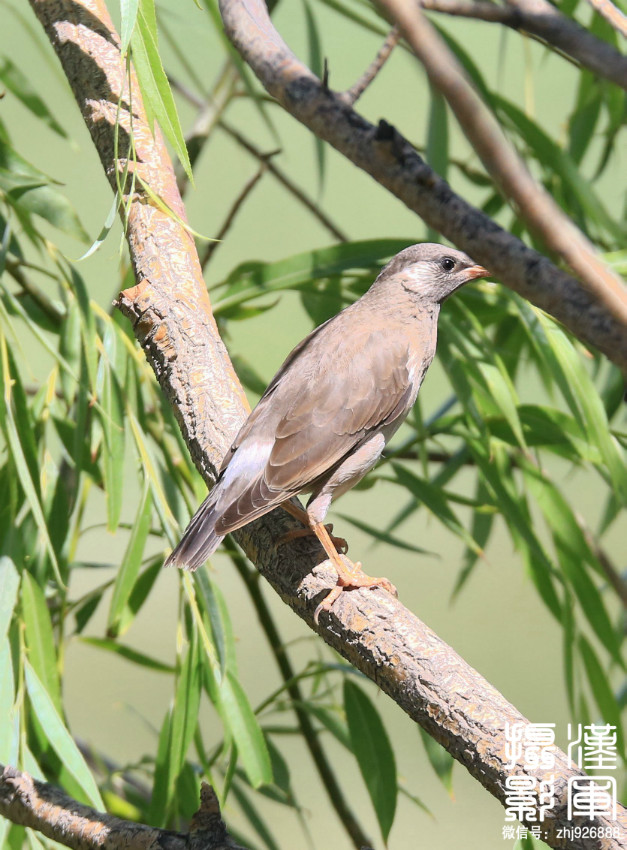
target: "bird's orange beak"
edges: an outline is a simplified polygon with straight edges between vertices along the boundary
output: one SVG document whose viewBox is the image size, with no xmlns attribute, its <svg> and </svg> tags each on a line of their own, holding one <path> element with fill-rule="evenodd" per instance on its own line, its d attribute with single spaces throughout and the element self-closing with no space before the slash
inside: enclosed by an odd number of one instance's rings
<svg viewBox="0 0 627 850">
<path fill-rule="evenodd" d="M 481 278 L 489 277 L 490 273 L 487 269 L 480 265 L 476 265 L 469 267 L 466 271 L 469 280 L 473 280 Z"/>
</svg>

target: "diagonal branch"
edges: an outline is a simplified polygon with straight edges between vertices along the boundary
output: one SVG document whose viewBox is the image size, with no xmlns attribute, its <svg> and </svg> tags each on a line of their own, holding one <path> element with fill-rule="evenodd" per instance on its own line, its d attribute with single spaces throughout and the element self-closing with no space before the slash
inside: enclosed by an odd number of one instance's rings
<svg viewBox="0 0 627 850">
<path fill-rule="evenodd" d="M 609 0 L 588 0 L 591 6 L 609 22 L 611 26 L 625 38 L 627 38 L 627 16 L 615 5 Z"/>
<path fill-rule="evenodd" d="M 379 5 L 385 9 L 397 23 L 418 58 L 424 66 L 431 82 L 444 96 L 454 112 L 466 136 L 503 195 L 513 201 L 523 219 L 544 241 L 549 248 L 561 256 L 582 281 L 588 292 L 627 328 L 627 288 L 602 262 L 594 248 L 542 186 L 536 182 L 512 146 L 508 143 L 499 124 L 467 80 L 454 56 L 413 0 L 379 0 Z"/>
<path fill-rule="evenodd" d="M 490 270 L 495 277 L 567 326 L 580 339 L 600 349 L 627 374 L 627 324 L 622 303 L 613 310 L 574 278 L 556 267 L 545 257 L 532 249 L 452 191 L 451 187 L 430 168 L 403 137 L 384 120 L 376 128 L 342 101 L 342 96 L 331 91 L 293 54 L 277 32 L 261 0 L 221 0 L 221 9 L 227 33 L 266 88 L 291 114 L 361 168 L 413 210 L 429 225 Z"/>
<path fill-rule="evenodd" d="M 627 57 L 606 42 L 598 38 L 576 22 L 566 16 L 547 0 L 509 0 L 502 5 L 484 0 L 420 0 L 420 5 L 426 10 L 502 24 L 516 30 L 522 31 L 539 39 L 549 48 L 555 49 L 600 76 L 627 90 Z M 589 0 L 595 3 L 606 3 L 610 0 Z"/>
<path fill-rule="evenodd" d="M 75 850 L 117 850 L 123 846 L 126 850 L 190 850 L 210 847 L 214 850 L 247 850 L 230 837 L 223 821 L 215 792 L 206 782 L 202 784 L 200 808 L 191 821 L 189 833 L 181 833 L 147 826 L 102 813 L 73 799 L 52 785 L 34 779 L 28 774 L 0 764 L 0 815 L 15 823 L 37 830 L 51 839 Z"/>
<path fill-rule="evenodd" d="M 316 541 L 300 540 L 277 548 L 272 543 L 298 523 L 279 509 L 233 535 L 249 557 L 288 605 L 332 647 L 380 686 L 413 719 L 446 748 L 497 800 L 506 801 L 506 779 L 512 771 L 506 751 L 505 723 L 527 722 L 509 702 L 397 600 L 380 590 L 361 590 L 343 594 L 323 626 L 314 627 L 313 617 L 317 602 L 336 583 L 336 575 Z M 176 412 L 193 459 L 208 482 L 218 460 L 223 457 L 247 411 L 244 397 L 217 331 L 191 237 L 181 225 L 151 205 L 148 199 L 132 201 L 128 232 L 129 247 L 138 284 L 120 295 L 120 309 L 131 319 L 136 336 Z M 124 81 L 119 53 L 119 40 L 101 0 L 32 0 L 33 6 L 59 56 L 111 183 L 119 164 L 113 161 L 113 125 Z M 183 216 L 172 167 L 159 135 L 151 137 L 136 87 L 133 92 L 135 138 L 144 179 Z M 585 848 L 586 839 L 560 837 L 559 828 L 568 825 L 566 797 L 568 779 L 580 775 L 564 753 L 557 752 L 554 766 L 556 803 L 544 823 L 544 840 L 553 847 Z M 543 272 L 564 285 L 575 283 L 520 244 L 516 249 L 520 265 L 530 262 L 538 275 Z M 352 122 L 359 139 L 370 126 L 330 94 L 324 94 L 332 119 L 337 111 Z M 617 822 L 600 816 L 586 822 L 587 826 L 610 831 L 617 825 L 627 835 L 627 810 L 618 806 Z M 317 95 L 316 81 L 297 72 L 288 91 L 297 101 L 299 93 Z M 525 765 L 521 758 L 512 770 L 544 782 L 550 771 Z M 604 848 L 627 847 L 627 839 L 604 840 Z M 396 184 L 403 178 L 403 166 L 392 156 Z M 438 183 L 443 204 L 451 197 L 442 180 Z M 432 172 L 422 172 L 413 161 L 414 176 L 433 178 Z M 284 70 L 289 73 L 293 62 L 288 53 Z M 491 243 L 483 241 L 480 249 L 486 255 Z M 129 118 L 123 109 L 122 126 L 128 126 Z M 390 142 L 383 140 L 383 149 L 390 155 Z M 535 824 L 540 813 L 536 809 L 530 816 Z M 516 267 L 510 245 L 509 265 Z M 378 144 L 371 133 L 370 144 Z"/>
</svg>

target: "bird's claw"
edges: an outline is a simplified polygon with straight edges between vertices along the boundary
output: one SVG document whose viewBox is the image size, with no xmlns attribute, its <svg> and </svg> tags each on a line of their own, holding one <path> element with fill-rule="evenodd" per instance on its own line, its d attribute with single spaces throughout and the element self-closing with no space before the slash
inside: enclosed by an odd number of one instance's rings
<svg viewBox="0 0 627 850">
<path fill-rule="evenodd" d="M 319 625 L 319 619 L 320 615 L 323 611 L 330 612 L 333 605 L 340 596 L 343 591 L 363 587 L 377 587 L 386 591 L 396 598 L 399 596 L 395 587 L 388 579 L 383 577 L 375 578 L 365 575 L 362 570 L 360 562 L 358 562 L 352 565 L 353 569 L 349 571 L 338 572 L 338 582 L 330 591 L 316 608 L 313 617 L 315 625 Z"/>
</svg>

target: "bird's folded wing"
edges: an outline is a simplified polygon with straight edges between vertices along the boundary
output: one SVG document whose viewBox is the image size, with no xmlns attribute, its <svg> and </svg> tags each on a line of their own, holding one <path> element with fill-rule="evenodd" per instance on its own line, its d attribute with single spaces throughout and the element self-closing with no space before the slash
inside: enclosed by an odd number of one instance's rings
<svg viewBox="0 0 627 850">
<path fill-rule="evenodd" d="M 324 345 L 324 337 L 316 339 L 317 345 L 303 351 L 303 356 L 287 362 L 238 436 L 235 448 L 244 455 L 262 440 L 271 442 L 264 462 L 234 497 L 218 524 L 220 533 L 237 528 L 298 492 L 308 492 L 311 486 L 330 473 L 359 445 L 370 435 L 405 415 L 415 389 L 408 340 L 365 329 L 334 347 Z"/>
</svg>

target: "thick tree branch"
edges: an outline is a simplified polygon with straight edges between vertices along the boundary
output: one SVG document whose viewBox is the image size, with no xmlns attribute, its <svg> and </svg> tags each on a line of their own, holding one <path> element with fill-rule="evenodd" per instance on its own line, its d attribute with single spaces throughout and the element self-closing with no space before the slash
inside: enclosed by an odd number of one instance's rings
<svg viewBox="0 0 627 850">
<path fill-rule="evenodd" d="M 495 277 L 561 321 L 581 339 L 599 348 L 627 374 L 627 323 L 620 303 L 617 315 L 574 278 L 557 268 L 545 257 L 530 248 L 453 192 L 450 186 L 424 162 L 409 143 L 392 127 L 383 120 L 376 128 L 344 103 L 341 96 L 324 87 L 315 75 L 294 56 L 275 29 L 261 0 L 221 0 L 221 8 L 227 33 L 266 88 L 291 114 L 374 178 L 413 210 L 430 226 L 492 271 Z"/>
<path fill-rule="evenodd" d="M 181 833 L 150 827 L 121 819 L 95 810 L 78 802 L 50 784 L 35 780 L 31 776 L 12 767 L 0 765 L 0 814 L 14 823 L 23 825 L 40 832 L 49 838 L 76 850 L 189 850 L 247 850 L 231 838 L 222 819 L 216 794 L 206 782 L 202 784 L 200 808 L 191 821 L 189 833 Z"/>
<path fill-rule="evenodd" d="M 593 35 L 575 21 L 567 17 L 547 0 L 509 0 L 502 5 L 482 0 L 420 0 L 420 5 L 427 10 L 503 24 L 513 29 L 522 31 L 538 38 L 550 48 L 556 49 L 599 76 L 627 89 L 627 58 L 611 45 Z M 608 0 L 594 0 L 594 2 L 604 3 Z"/>
<path fill-rule="evenodd" d="M 236 540 L 284 600 L 321 637 L 369 677 L 451 753 L 499 800 L 505 801 L 505 779 L 513 772 L 547 780 L 549 771 L 519 763 L 511 770 L 505 748 L 505 723 L 525 722 L 513 706 L 397 600 L 379 589 L 344 593 L 320 627 L 314 627 L 313 616 L 318 600 L 336 583 L 336 576 L 317 541 L 305 539 L 275 548 L 274 542 L 297 522 L 280 509 L 234 534 Z M 247 412 L 244 397 L 217 332 L 192 241 L 185 229 L 144 201 L 134 201 L 129 222 L 129 248 L 139 284 L 120 295 L 120 307 L 133 323 L 134 331 L 165 392 L 173 404 L 195 463 L 208 482 Z M 100 0 L 31 1 L 57 51 L 110 179 L 115 176 L 112 139 L 114 119 L 123 82 L 117 35 Z M 447 207 L 437 219 L 443 223 L 461 199 L 451 201 L 451 191 L 428 170 L 401 139 L 400 152 L 414 158 L 407 174 L 391 138 L 382 137 L 331 94 L 319 92 L 319 83 L 296 65 L 289 51 L 283 54 L 288 81 L 288 98 L 307 111 L 320 97 L 331 106 L 327 119 L 342 118 L 351 150 L 365 138 L 370 146 L 386 153 L 389 183 L 399 188 L 412 173 L 420 194 L 424 183 L 438 187 L 440 202 Z M 182 216 L 173 170 L 159 137 L 154 141 L 144 121 L 136 88 L 133 92 L 135 138 L 144 179 Z M 561 293 L 576 284 L 519 242 L 513 248 L 508 236 L 489 223 L 488 241 L 476 242 L 475 258 L 482 261 L 502 240 L 508 267 L 523 266 L 522 281 L 534 271 L 546 285 L 550 281 Z M 627 847 L 627 840 L 558 838 L 558 828 L 566 823 L 566 789 L 568 777 L 578 775 L 565 754 L 557 752 L 554 770 L 557 802 L 544 823 L 544 840 L 555 848 Z M 474 212 L 468 207 L 469 222 L 457 224 L 459 232 L 469 242 Z M 607 828 L 617 823 L 599 816 L 586 825 Z M 627 812 L 619 806 L 618 824 L 627 836 Z M 129 116 L 123 109 L 122 126 L 128 126 Z"/>
</svg>

